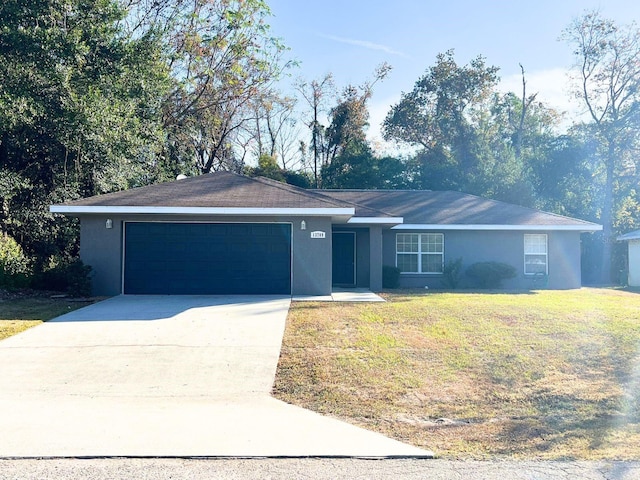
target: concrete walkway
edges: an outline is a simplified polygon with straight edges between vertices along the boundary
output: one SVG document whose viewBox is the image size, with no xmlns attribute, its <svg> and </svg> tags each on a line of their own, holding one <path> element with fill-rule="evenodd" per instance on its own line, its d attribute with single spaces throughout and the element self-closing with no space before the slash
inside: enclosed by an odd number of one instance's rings
<svg viewBox="0 0 640 480">
<path fill-rule="evenodd" d="M 304 296 L 306 295 L 292 297 L 292 301 L 328 302 L 386 302 L 383 298 L 367 289 L 361 288 L 346 288 L 342 289 L 334 288 L 331 295 L 321 296 Z"/>
<path fill-rule="evenodd" d="M 241 457 L 288 456 L 429 457 L 431 453 L 273 399 L 269 395 L 275 374 L 290 298 L 277 297 L 145 296 L 119 296 L 71 313 L 0 342 L 0 457 L 112 457 L 198 457 L 222 456 Z"/>
</svg>

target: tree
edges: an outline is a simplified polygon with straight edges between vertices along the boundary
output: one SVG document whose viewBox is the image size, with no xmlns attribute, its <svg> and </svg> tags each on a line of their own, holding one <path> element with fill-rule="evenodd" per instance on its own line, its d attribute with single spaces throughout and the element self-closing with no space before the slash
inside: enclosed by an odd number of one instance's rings
<svg viewBox="0 0 640 480">
<path fill-rule="evenodd" d="M 303 188 L 311 188 L 311 182 L 309 176 L 303 172 L 297 172 L 280 168 L 275 157 L 264 154 L 259 158 L 257 167 L 245 167 L 243 171 L 244 174 L 255 177 L 259 176 L 269 178 L 280 182 L 285 183 Z"/>
<path fill-rule="evenodd" d="M 297 142 L 300 132 L 294 114 L 296 103 L 294 98 L 282 96 L 273 90 L 256 98 L 253 103 L 255 112 L 255 127 L 251 137 L 255 145 L 255 155 L 258 159 L 263 155 L 268 155 L 279 160 L 283 170 L 295 170 L 301 167 L 299 158 L 295 158 L 297 151 Z"/>
<path fill-rule="evenodd" d="M 150 31 L 161 31 L 164 39 L 166 60 L 174 84 L 164 103 L 164 124 L 167 140 L 163 161 L 173 173 L 207 173 L 213 170 L 242 170 L 244 154 L 256 119 L 252 101 L 266 93 L 289 64 L 281 61 L 285 48 L 278 39 L 271 36 L 267 22 L 271 12 L 263 0 L 168 0 L 160 2 L 152 0 L 131 0 L 131 18 L 126 22 L 132 34 Z"/>
<path fill-rule="evenodd" d="M 416 83 L 412 92 L 402 94 L 400 102 L 392 107 L 383 124 L 385 140 L 396 140 L 420 146 L 427 150 L 435 148 L 443 139 L 452 138 L 463 133 L 467 120 L 466 116 L 470 109 L 486 100 L 490 95 L 498 80 L 497 74 L 498 68 L 486 66 L 483 57 L 479 56 L 471 61 L 469 65 L 460 67 L 455 61 L 453 49 L 437 55 L 436 64 L 427 71 Z"/>
<path fill-rule="evenodd" d="M 29 255 L 37 254 L 41 258 L 61 252 L 73 253 L 77 245 L 72 239 L 75 221 L 55 220 L 48 212 L 48 204 L 145 183 L 154 176 L 153 167 L 160 144 L 160 99 L 164 96 L 167 76 L 160 59 L 158 40 L 152 32 L 132 38 L 123 35 L 119 25 L 126 14 L 115 1 L 107 0 L 34 0 L 30 2 L 8 0 L 0 4 L 0 154 L 0 176 L 11 179 L 11 188 L 2 188 L 1 228 L 17 240 Z"/>
<path fill-rule="evenodd" d="M 324 187 L 324 173 L 331 172 L 330 165 L 337 157 L 341 156 L 343 162 L 349 158 L 359 158 L 360 153 L 365 150 L 369 150 L 366 139 L 366 130 L 369 116 L 367 107 L 367 103 L 373 92 L 374 85 L 385 78 L 392 69 L 388 64 L 384 63 L 376 68 L 372 79 L 359 86 L 349 85 L 343 91 L 336 105 L 327 111 L 327 99 L 332 96 L 336 96 L 332 75 L 327 73 L 322 79 L 309 82 L 300 80 L 296 87 L 299 92 L 311 109 L 311 118 L 307 123 L 311 131 L 311 141 L 310 148 L 313 159 L 312 167 L 315 187 Z M 326 112 L 329 126 L 322 125 L 321 120 Z M 306 150 L 306 144 L 301 143 L 301 151 Z"/>
<path fill-rule="evenodd" d="M 557 136 L 555 131 L 559 116 L 555 111 L 536 99 L 537 94 L 527 95 L 523 68 L 523 88 L 520 96 L 511 92 L 506 93 L 494 92 L 486 108 L 474 109 L 473 122 L 476 131 L 477 175 L 471 187 L 476 193 L 509 202 L 529 206 L 537 206 L 538 194 L 532 173 L 538 163 L 543 162 L 547 153 L 546 146 Z"/>
<path fill-rule="evenodd" d="M 618 26 L 611 20 L 604 18 L 597 12 L 588 12 L 573 21 L 563 33 L 563 39 L 573 46 L 575 59 L 574 70 L 574 94 L 583 104 L 590 119 L 590 128 L 593 136 L 597 141 L 597 157 L 600 167 L 597 173 L 602 178 L 603 194 L 600 220 L 603 225 L 603 245 L 601 261 L 601 282 L 611 282 L 612 256 L 614 237 L 614 223 L 615 193 L 629 170 L 633 170 L 637 182 L 637 162 L 633 155 L 638 136 L 638 128 L 640 124 L 640 33 L 635 25 Z"/>
<path fill-rule="evenodd" d="M 384 63 L 377 67 L 372 80 L 368 80 L 362 85 L 358 87 L 350 85 L 345 88 L 337 105 L 329 111 L 330 123 L 326 131 L 327 156 L 324 166 L 330 164 L 335 158 L 351 149 L 360 150 L 366 142 L 366 130 L 369 125 L 369 115 L 367 104 L 373 93 L 373 87 L 380 81 L 384 80 L 391 70 L 391 65 Z"/>
<path fill-rule="evenodd" d="M 365 143 L 358 148 L 350 148 L 335 157 L 333 161 L 322 169 L 323 188 L 334 189 L 397 189 L 406 188 L 409 182 L 406 177 L 406 166 L 402 160 L 392 157 L 377 158 Z"/>
<path fill-rule="evenodd" d="M 320 122 L 321 117 L 325 111 L 327 97 L 334 94 L 335 87 L 331 73 L 326 75 L 318 80 L 313 80 L 309 82 L 302 80 L 297 81 L 296 89 L 300 93 L 311 109 L 311 119 L 306 122 L 311 132 L 311 148 L 313 159 L 312 168 L 314 179 L 314 187 L 318 188 L 320 184 L 320 174 L 322 166 L 327 162 L 324 159 L 327 150 L 324 145 L 324 127 Z M 301 149 L 303 154 L 307 145 L 301 143 Z"/>
<path fill-rule="evenodd" d="M 400 102 L 392 107 L 383 124 L 384 139 L 398 141 L 423 148 L 418 157 L 421 188 L 429 187 L 430 170 L 444 170 L 452 182 L 452 187 L 458 189 L 466 189 L 466 179 L 476 175 L 478 162 L 475 125 L 473 124 L 474 109 L 486 108 L 486 103 L 498 81 L 497 72 L 499 68 L 486 65 L 484 59 L 480 56 L 472 60 L 469 65 L 460 66 L 455 62 L 453 50 L 437 55 L 436 63 L 416 83 L 412 92 L 402 94 Z"/>
</svg>

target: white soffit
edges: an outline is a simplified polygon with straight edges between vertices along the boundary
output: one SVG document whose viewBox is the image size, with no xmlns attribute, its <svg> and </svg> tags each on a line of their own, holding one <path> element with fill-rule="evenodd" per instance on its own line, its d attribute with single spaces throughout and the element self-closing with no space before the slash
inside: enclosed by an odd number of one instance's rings
<svg viewBox="0 0 640 480">
<path fill-rule="evenodd" d="M 526 224 L 510 225 L 474 224 L 404 224 L 391 227 L 395 230 L 455 230 L 488 231 L 566 231 L 593 232 L 602 230 L 602 226 L 595 224 L 552 225 L 530 225 Z"/>
</svg>

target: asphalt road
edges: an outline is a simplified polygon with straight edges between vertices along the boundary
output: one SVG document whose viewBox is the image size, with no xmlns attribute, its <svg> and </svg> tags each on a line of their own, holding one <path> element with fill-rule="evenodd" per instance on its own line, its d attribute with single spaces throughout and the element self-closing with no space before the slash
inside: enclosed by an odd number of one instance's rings
<svg viewBox="0 0 640 480">
<path fill-rule="evenodd" d="M 264 459 L 147 459 L 104 458 L 100 459 L 76 459 L 0 460 L 0 480 L 58 479 L 73 480 L 87 479 L 100 480 L 134 479 L 139 480 L 163 479 L 180 480 L 213 480 L 217 479 L 234 480 L 315 479 L 323 480 L 344 479 L 362 480 L 366 479 L 451 480 L 465 479 L 484 480 L 527 480 L 542 479 L 563 480 L 567 479 L 594 480 L 640 480 L 640 462 L 584 462 L 490 461 L 486 462 L 470 461 L 422 460 L 403 459 L 399 460 L 368 460 L 344 458 Z"/>
</svg>

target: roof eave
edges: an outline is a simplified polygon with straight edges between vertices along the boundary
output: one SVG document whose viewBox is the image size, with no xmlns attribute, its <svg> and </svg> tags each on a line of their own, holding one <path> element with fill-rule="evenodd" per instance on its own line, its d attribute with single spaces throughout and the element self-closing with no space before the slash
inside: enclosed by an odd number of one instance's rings
<svg viewBox="0 0 640 480">
<path fill-rule="evenodd" d="M 404 220 L 403 217 L 352 217 L 346 222 L 350 224 L 365 225 L 379 225 L 383 226 L 396 225 L 402 224 Z"/>
<path fill-rule="evenodd" d="M 569 231 L 590 232 L 601 231 L 603 226 L 595 224 L 567 224 L 563 225 L 543 224 L 536 225 L 522 224 L 449 224 L 403 224 L 392 227 L 392 229 L 401 230 L 460 230 L 483 231 Z"/>
<path fill-rule="evenodd" d="M 640 238 L 640 233 L 635 233 L 637 234 L 627 234 L 619 236 L 615 239 L 618 241 L 624 241 L 639 240 Z"/>
<path fill-rule="evenodd" d="M 103 214 L 108 215 L 125 214 L 178 215 L 209 215 L 232 216 L 242 215 L 251 216 L 307 216 L 349 218 L 355 214 L 355 208 L 295 208 L 281 207 L 275 208 L 253 207 L 179 207 L 157 206 L 89 206 L 67 205 L 50 205 L 50 212 L 73 216 L 91 214 Z"/>
</svg>

